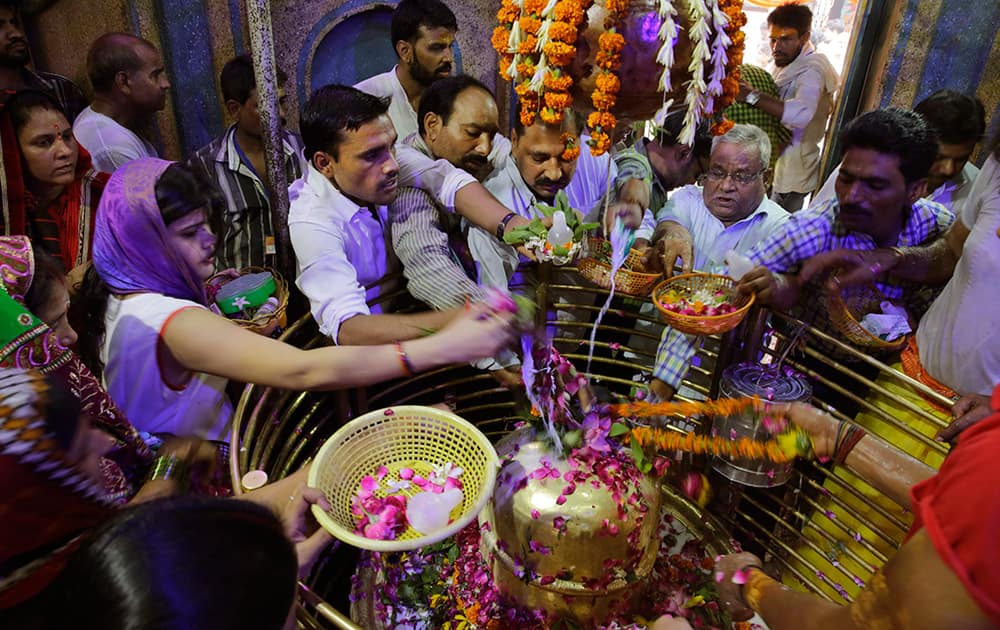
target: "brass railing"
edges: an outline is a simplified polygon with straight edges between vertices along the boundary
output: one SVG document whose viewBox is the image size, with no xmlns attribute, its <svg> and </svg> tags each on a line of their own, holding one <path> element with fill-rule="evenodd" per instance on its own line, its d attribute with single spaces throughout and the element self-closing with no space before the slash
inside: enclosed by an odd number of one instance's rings
<svg viewBox="0 0 1000 630">
<path fill-rule="evenodd" d="M 746 489 L 712 472 L 704 459 L 685 458 L 684 464 L 708 472 L 717 497 L 709 507 L 744 548 L 756 552 L 790 584 L 835 601 L 847 601 L 900 544 L 909 526 L 909 516 L 902 508 L 868 488 L 847 469 L 834 469 L 811 462 L 799 462 L 787 484 L 771 489 Z M 517 418 L 517 397 L 487 374 L 466 366 L 451 366 L 369 387 L 331 392 L 302 393 L 248 385 L 240 399 L 235 416 L 231 463 L 235 480 L 249 470 L 264 469 L 272 479 L 285 476 L 309 461 L 328 437 L 351 418 L 369 410 L 397 404 L 433 404 L 445 401 L 494 440 L 508 432 Z M 935 415 L 909 399 L 929 401 L 946 409 L 952 402 L 882 363 L 786 315 L 756 309 L 737 329 L 722 337 L 706 338 L 681 390 L 695 397 L 716 396 L 722 369 L 737 360 L 779 361 L 806 374 L 825 391 L 814 396 L 814 403 L 851 422 L 830 397 L 848 401 L 880 427 L 908 437 L 932 454 L 945 454 L 947 446 L 918 431 L 873 400 L 880 397 L 932 427 L 944 426 L 943 415 Z M 649 300 L 616 298 L 598 331 L 590 373 L 594 385 L 625 396 L 650 372 L 662 325 L 655 310 L 640 307 Z M 607 296 L 606 290 L 588 286 L 581 278 L 579 285 L 539 283 L 530 290 L 550 306 L 539 311 L 538 323 L 554 330 L 557 347 L 583 371 L 587 363 L 591 325 Z M 308 596 L 303 596 L 299 622 L 305 627 L 357 628 L 323 598 L 332 592 L 323 581 L 332 567 L 341 579 L 355 557 L 342 547 L 315 573 Z M 292 325 L 282 339 L 300 348 L 326 344 L 309 314 Z M 867 378 L 830 354 L 840 354 L 871 372 Z M 775 329 L 799 331 L 795 350 L 789 347 L 793 338 Z M 819 342 L 837 349 L 839 353 L 819 352 L 812 348 Z M 547 299 L 556 291 L 562 301 L 557 308 Z M 906 391 L 904 397 L 885 387 L 886 382 Z M 693 419 L 694 431 L 706 431 L 710 428 Z M 396 292 L 383 299 L 398 300 L 403 294 Z M 411 300 L 406 309 L 420 307 Z M 571 312 L 573 320 L 559 318 Z"/>
</svg>

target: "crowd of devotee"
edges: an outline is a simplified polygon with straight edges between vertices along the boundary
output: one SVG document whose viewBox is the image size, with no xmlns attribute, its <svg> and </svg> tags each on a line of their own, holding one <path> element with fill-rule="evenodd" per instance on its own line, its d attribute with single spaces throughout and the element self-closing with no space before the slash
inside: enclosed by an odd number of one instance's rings
<svg viewBox="0 0 1000 630">
<path fill-rule="evenodd" d="M 953 450 L 939 467 L 898 449 L 875 430 L 845 430 L 845 422 L 804 402 L 789 406 L 789 418 L 811 436 L 817 455 L 847 466 L 915 515 L 908 538 L 855 600 L 847 606 L 788 588 L 768 575 L 760 558 L 746 552 L 718 558 L 719 604 L 737 621 L 756 613 L 771 628 L 874 628 L 1000 628 L 1000 465 L 1000 336 L 994 311 L 1000 266 L 1000 145 L 986 136 L 986 113 L 975 95 L 940 88 L 908 110 L 890 107 L 863 111 L 834 130 L 840 155 L 830 173 L 823 171 L 822 148 L 841 83 L 837 70 L 810 42 L 812 14 L 804 4 L 777 5 L 767 17 L 773 66 L 743 66 L 730 129 L 717 136 L 703 120 L 689 143 L 682 142 L 683 110 L 628 130 L 600 157 L 590 153 L 586 117 L 568 107 L 557 122 L 524 123 L 514 96 L 509 126 L 501 115 L 503 98 L 477 77 L 456 73 L 453 42 L 462 25 L 442 0 L 401 0 L 387 34 L 399 59 L 393 68 L 356 84 L 318 86 L 298 110 L 298 130 L 285 129 L 286 75 L 274 76 L 281 125 L 280 150 L 290 204 L 286 226 L 295 274 L 287 285 L 328 342 L 304 349 L 239 325 L 214 308 L 206 282 L 228 270 L 276 267 L 278 246 L 256 75 L 251 55 L 233 56 L 217 78 L 229 126 L 181 161 L 164 160 L 151 132 L 171 89 L 163 56 L 153 43 L 128 33 L 106 33 L 86 46 L 87 87 L 33 68 L 18 2 L 0 0 L 0 222 L 0 342 L 0 626 L 7 628 L 293 628 L 296 588 L 334 541 L 309 515 L 312 505 L 330 508 L 322 492 L 306 485 L 307 467 L 234 498 L 226 468 L 236 400 L 246 384 L 296 391 L 324 391 L 372 385 L 462 363 L 511 389 L 523 387 L 513 317 L 491 297 L 541 280 L 534 253 L 503 238 L 544 215 L 538 208 L 561 197 L 601 234 L 628 229 L 648 268 L 659 273 L 726 273 L 733 253 L 749 261 L 735 288 L 764 308 L 786 312 L 845 344 L 824 296 L 869 285 L 902 311 L 913 333 L 901 350 L 860 349 L 867 361 L 832 346 L 822 349 L 849 372 L 874 381 L 882 362 L 952 399 L 948 427 L 936 436 Z M 704 338 L 665 326 L 642 386 L 651 401 L 672 401 L 680 393 Z M 549 270 L 554 284 L 584 285 L 571 266 Z M 396 310 L 385 296 L 404 290 L 420 308 Z M 844 375 L 815 359 L 808 366 L 838 384 Z M 684 618 L 650 620 L 651 628 L 691 628 Z M 837 413 L 852 419 L 859 409 L 845 398 Z"/>
</svg>

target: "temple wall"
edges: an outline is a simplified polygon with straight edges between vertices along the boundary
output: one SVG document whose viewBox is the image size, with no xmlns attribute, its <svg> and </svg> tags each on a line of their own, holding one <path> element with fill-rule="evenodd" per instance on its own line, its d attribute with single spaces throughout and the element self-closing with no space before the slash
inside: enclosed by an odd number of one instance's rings
<svg viewBox="0 0 1000 630">
<path fill-rule="evenodd" d="M 888 25 L 888 46 L 881 52 L 885 64 L 873 83 L 865 101 L 866 107 L 891 106 L 909 108 L 938 89 L 949 88 L 963 93 L 976 94 L 985 105 L 988 125 L 987 138 L 993 138 L 1000 130 L 1000 14 L 1000 2 L 970 2 L 966 0 L 899 0 L 894 23 Z M 981 163 L 986 155 L 980 150 L 977 162 Z"/>
<path fill-rule="evenodd" d="M 235 54 L 248 51 L 245 4 L 240 0 L 59 0 L 38 15 L 27 18 L 37 67 L 69 76 L 90 94 L 85 67 L 86 48 L 98 35 L 110 31 L 133 32 L 153 42 L 162 50 L 173 89 L 166 109 L 159 117 L 159 137 L 167 157 L 178 158 L 205 144 L 224 129 L 226 122 L 218 87 L 218 76 L 223 64 Z M 395 2 L 352 0 L 341 2 L 270 0 L 277 64 L 288 76 L 289 126 L 297 127 L 297 111 L 313 89 L 331 82 L 352 83 L 392 67 L 396 58 L 388 36 L 389 17 Z M 465 0 L 451 3 L 460 24 L 456 48 L 456 67 L 496 87 L 496 59 L 489 45 L 495 11 L 492 0 Z"/>
<path fill-rule="evenodd" d="M 37 67 L 67 75 L 88 91 L 84 65 L 87 46 L 97 35 L 114 29 L 136 33 L 154 42 L 164 53 L 173 89 L 167 108 L 159 117 L 159 136 L 167 157 L 178 158 L 202 145 L 221 131 L 226 123 L 216 80 L 223 64 L 237 52 L 246 51 L 246 15 L 242 0 L 59 0 L 28 20 Z M 907 107 L 941 87 L 977 93 L 986 105 L 993 132 L 1000 130 L 1000 42 L 1000 3 L 959 0 L 894 0 L 898 5 L 892 22 L 884 25 L 887 35 L 875 61 L 882 69 L 874 73 L 864 99 L 865 106 L 893 105 Z M 332 81 L 350 83 L 391 67 L 396 57 L 388 40 L 388 16 L 394 1 L 353 0 L 328 2 L 316 0 L 270 0 L 277 64 L 289 76 L 290 126 L 297 125 L 295 113 L 313 88 Z M 496 87 L 496 58 L 489 45 L 497 0 L 464 0 L 450 3 L 460 22 L 455 62 L 459 69 Z"/>
</svg>

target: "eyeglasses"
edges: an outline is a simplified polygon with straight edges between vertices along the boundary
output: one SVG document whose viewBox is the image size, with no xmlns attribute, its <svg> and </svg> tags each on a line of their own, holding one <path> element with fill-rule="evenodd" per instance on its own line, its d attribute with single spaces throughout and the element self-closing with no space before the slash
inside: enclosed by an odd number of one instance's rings
<svg viewBox="0 0 1000 630">
<path fill-rule="evenodd" d="M 705 172 L 705 179 L 714 182 L 720 182 L 724 180 L 728 177 L 732 177 L 738 184 L 747 185 L 753 183 L 759 176 L 768 170 L 765 168 L 755 172 L 740 171 L 730 172 L 717 168 L 711 168 Z"/>
</svg>

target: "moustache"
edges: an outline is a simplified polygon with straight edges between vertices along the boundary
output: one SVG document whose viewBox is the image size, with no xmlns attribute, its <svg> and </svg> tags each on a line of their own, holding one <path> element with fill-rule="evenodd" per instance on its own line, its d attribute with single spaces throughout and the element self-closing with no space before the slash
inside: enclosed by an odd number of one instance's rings
<svg viewBox="0 0 1000 630">
<path fill-rule="evenodd" d="M 558 187 L 562 188 L 566 186 L 566 179 L 552 180 L 548 178 L 543 177 L 535 180 L 535 184 L 540 187 Z"/>
<path fill-rule="evenodd" d="M 436 73 L 450 73 L 452 69 L 452 65 L 450 62 L 446 62 L 437 67 Z"/>
</svg>

